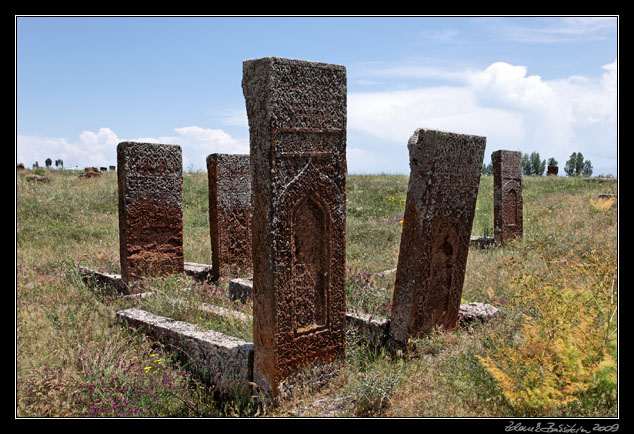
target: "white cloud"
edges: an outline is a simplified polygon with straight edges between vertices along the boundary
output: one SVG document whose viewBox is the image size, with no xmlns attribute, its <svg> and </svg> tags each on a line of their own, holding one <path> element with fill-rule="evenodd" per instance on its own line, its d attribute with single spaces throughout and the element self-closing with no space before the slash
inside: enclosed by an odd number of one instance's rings
<svg viewBox="0 0 634 434">
<path fill-rule="evenodd" d="M 112 157 L 114 148 L 116 154 L 116 145 L 119 141 L 116 135 L 108 128 L 101 128 L 98 132 L 84 131 L 80 134 L 77 141 L 69 141 L 65 138 L 53 138 L 18 135 L 17 140 L 17 162 L 21 162 L 28 166 L 32 166 L 36 161 L 40 166 L 44 166 L 45 159 L 49 158 L 53 161 L 60 159 L 64 162 L 64 166 L 68 168 L 76 166 L 82 167 L 91 166 L 101 167 L 116 164 L 116 156 Z"/>
<path fill-rule="evenodd" d="M 163 143 L 178 144 L 184 147 L 186 146 L 197 151 L 204 151 L 210 153 L 241 153 L 245 151 L 245 145 L 239 143 L 232 137 L 221 129 L 216 129 L 204 128 L 196 126 L 187 126 L 173 129 L 179 135 L 175 136 L 164 136 L 157 138 L 158 142 Z M 247 146 L 246 152 L 249 151 Z"/>
<path fill-rule="evenodd" d="M 437 30 L 423 34 L 431 40 L 438 43 L 451 43 L 456 41 L 460 33 L 458 30 L 452 29 L 445 29 L 441 30 Z"/>
<path fill-rule="evenodd" d="M 363 83 L 367 81 L 373 84 L 386 83 L 367 79 L 369 77 L 379 77 L 385 79 L 386 77 L 395 78 L 434 79 L 442 79 L 443 81 L 454 80 L 464 80 L 469 72 L 465 69 L 454 65 L 450 66 L 434 64 L 433 59 L 413 59 L 396 64 L 386 64 L 383 62 L 369 62 L 356 65 L 352 72 L 355 76 L 362 76 L 354 81 Z"/>
<path fill-rule="evenodd" d="M 497 108 L 478 105 L 474 92 L 464 87 L 433 87 L 429 88 L 401 91 L 351 94 L 348 98 L 348 128 L 357 130 L 398 147 L 405 147 L 410 136 L 418 128 L 429 128 L 492 137 L 499 141 L 512 143 L 520 140 L 524 132 L 521 116 L 516 113 Z M 407 168 L 407 160 L 403 163 Z"/>
<path fill-rule="evenodd" d="M 507 40 L 532 43 L 564 43 L 572 41 L 585 41 L 605 39 L 616 32 L 617 17 L 528 17 L 510 20 L 502 18 L 483 18 L 476 20 L 487 24 L 493 31 L 502 36 Z"/>
<path fill-rule="evenodd" d="M 553 92 L 550 86 L 544 82 L 536 75 L 526 76 L 527 70 L 526 66 L 516 66 L 503 62 L 495 62 L 483 71 L 471 73 L 466 79 L 469 86 L 476 94 L 480 100 L 491 100 L 494 104 L 515 108 L 523 108 L 528 109 L 546 106 L 553 98 Z"/>
<path fill-rule="evenodd" d="M 97 133 L 90 131 L 83 131 L 79 136 L 80 142 L 84 145 L 93 149 L 102 149 L 109 146 L 116 146 L 120 141 L 116 135 L 111 129 L 107 128 L 100 128 Z"/>
<path fill-rule="evenodd" d="M 385 163 L 385 159 L 369 150 L 356 147 L 348 147 L 346 151 L 347 169 L 349 173 L 374 173 L 387 172 Z"/>
<path fill-rule="evenodd" d="M 194 126 L 174 128 L 177 136 L 141 137 L 126 139 L 119 138 L 110 128 L 100 128 L 97 132 L 89 131 L 83 131 L 76 141 L 70 141 L 65 138 L 52 138 L 18 135 L 17 140 L 17 161 L 30 166 L 36 161 L 43 167 L 45 158 L 50 158 L 54 161 L 61 158 L 64 162 L 65 168 L 116 165 L 116 147 L 119 142 L 128 140 L 133 141 L 153 143 L 179 144 L 183 151 L 183 163 L 184 169 L 189 169 L 192 165 L 196 170 L 205 168 L 206 156 L 212 153 L 249 153 L 248 143 L 239 142 L 221 129 L 213 129 Z"/>
<path fill-rule="evenodd" d="M 248 128 L 248 119 L 245 106 L 238 108 L 230 108 L 219 110 L 214 112 L 214 116 L 223 124 L 229 126 L 236 126 L 241 127 Z"/>
<path fill-rule="evenodd" d="M 461 75 L 465 78 L 454 86 L 437 86 L 405 90 L 376 92 L 353 92 L 348 95 L 348 128 L 362 135 L 391 144 L 392 149 L 406 146 L 407 139 L 416 128 L 424 127 L 487 136 L 487 160 L 491 152 L 498 149 L 520 150 L 527 153 L 537 151 L 543 159 L 554 157 L 563 165 L 571 153 L 580 151 L 598 167 L 593 158 L 606 170 L 616 171 L 617 68 L 616 62 L 603 66 L 604 72 L 600 78 L 572 77 L 567 79 L 547 81 L 536 75 L 530 75 L 525 66 L 496 62 L 483 70 L 457 73 L 451 78 Z M 388 146 L 383 157 L 388 159 L 391 151 Z M 408 173 L 405 160 L 401 165 L 403 172 Z M 356 143 L 351 143 L 351 147 L 361 147 Z"/>
<path fill-rule="evenodd" d="M 473 91 L 480 106 L 495 107 L 514 114 L 521 119 L 522 133 L 516 144 L 525 152 L 538 151 L 543 159 L 553 156 L 552 152 L 558 152 L 558 160 L 562 157 L 561 152 L 568 152 L 572 144 L 574 118 L 569 101 L 559 92 L 554 84 L 546 82 L 537 75 L 527 75 L 527 68 L 523 66 L 516 66 L 501 62 L 495 62 L 483 71 L 474 73 L 467 81 L 469 89 Z M 502 147 L 512 144 L 498 143 Z"/>
</svg>

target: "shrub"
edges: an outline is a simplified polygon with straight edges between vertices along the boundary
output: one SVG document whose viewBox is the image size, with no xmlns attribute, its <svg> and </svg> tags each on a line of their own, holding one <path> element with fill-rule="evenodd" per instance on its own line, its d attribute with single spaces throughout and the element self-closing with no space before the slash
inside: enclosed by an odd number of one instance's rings
<svg viewBox="0 0 634 434">
<path fill-rule="evenodd" d="M 375 416 L 381 416 L 382 412 L 389 406 L 390 401 L 390 397 L 395 387 L 400 383 L 400 372 L 385 374 L 381 372 L 370 371 L 365 373 L 359 384 L 354 390 L 355 403 L 354 412 L 356 416 L 366 417 Z"/>
<path fill-rule="evenodd" d="M 615 339 L 616 325 L 615 257 L 591 251 L 589 254 L 569 255 L 567 262 L 554 259 L 546 254 L 542 257 L 547 266 L 543 272 L 532 274 L 522 272 L 514 278 L 511 288 L 515 293 L 510 306 L 517 319 L 517 333 L 493 338 L 486 354 L 477 356 L 482 364 L 499 385 L 507 401 L 521 414 L 531 416 L 556 413 L 573 404 L 577 405 L 582 401 L 592 407 L 591 401 L 599 399 L 610 404 L 616 402 L 616 343 Z M 551 268 L 554 262 L 558 268 Z"/>
<path fill-rule="evenodd" d="M 599 211 L 605 211 L 609 209 L 615 204 L 616 200 L 614 197 L 609 197 L 611 198 L 606 198 L 590 199 L 590 203 L 595 210 Z"/>
</svg>

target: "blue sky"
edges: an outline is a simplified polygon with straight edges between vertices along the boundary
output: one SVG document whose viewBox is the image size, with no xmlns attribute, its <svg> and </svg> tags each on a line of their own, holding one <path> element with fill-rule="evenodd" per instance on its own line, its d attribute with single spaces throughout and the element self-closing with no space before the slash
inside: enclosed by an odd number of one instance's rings
<svg viewBox="0 0 634 434">
<path fill-rule="evenodd" d="M 248 126 L 241 85 L 243 60 L 272 56 L 339 64 L 347 67 L 348 107 L 347 163 L 349 173 L 409 173 L 407 141 L 417 127 L 487 136 L 486 164 L 497 149 L 539 152 L 542 159 L 554 157 L 562 168 L 572 152 L 580 152 L 593 163 L 594 174 L 617 174 L 618 128 L 617 72 L 618 68 L 618 17 L 596 16 L 297 17 L 15 16 L 16 160 L 30 167 L 36 160 L 43 166 L 45 158 L 62 159 L 66 167 L 104 166 L 116 164 L 116 143 L 126 140 L 181 144 L 185 169 L 204 169 L 208 153 L 249 153 Z"/>
</svg>

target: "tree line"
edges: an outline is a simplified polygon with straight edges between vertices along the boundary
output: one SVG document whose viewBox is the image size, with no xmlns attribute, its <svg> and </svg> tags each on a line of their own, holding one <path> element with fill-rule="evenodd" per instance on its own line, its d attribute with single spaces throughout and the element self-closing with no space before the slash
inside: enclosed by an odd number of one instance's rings
<svg viewBox="0 0 634 434">
<path fill-rule="evenodd" d="M 60 166 L 63 170 L 63 160 L 59 159 L 57 159 L 56 161 L 55 159 L 55 164 L 56 168 L 60 168 Z M 45 159 L 45 164 L 46 168 L 50 168 L 52 166 L 53 162 L 50 158 Z M 35 161 L 32 166 L 35 170 L 35 168 L 39 168 L 39 164 L 38 161 Z"/>
<path fill-rule="evenodd" d="M 523 153 L 521 161 L 523 175 L 530 175 L 543 176 L 547 166 L 558 166 L 558 161 L 551 157 L 548 161 L 542 160 L 538 152 L 532 152 L 531 154 Z M 593 169 L 591 161 L 585 159 L 581 152 L 573 152 L 570 156 L 569 160 L 565 163 L 564 170 L 568 176 L 583 176 L 588 177 L 592 175 Z M 483 163 L 481 175 L 493 175 L 493 168 L 492 163 L 486 164 Z"/>
</svg>

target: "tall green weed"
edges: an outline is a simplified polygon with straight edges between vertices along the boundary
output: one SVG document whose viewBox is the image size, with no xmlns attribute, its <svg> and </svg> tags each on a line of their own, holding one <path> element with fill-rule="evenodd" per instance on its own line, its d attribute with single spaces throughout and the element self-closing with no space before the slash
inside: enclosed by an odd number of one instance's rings
<svg viewBox="0 0 634 434">
<path fill-rule="evenodd" d="M 558 415 L 575 406 L 595 407 L 600 399 L 604 411 L 609 413 L 616 402 L 616 324 L 617 304 L 615 255 L 605 252 L 570 252 L 565 259 L 549 256 L 547 249 L 537 248 L 546 265 L 543 271 L 528 273 L 522 270 L 521 261 L 513 265 L 516 271 L 510 285 L 511 296 L 508 306 L 508 313 L 515 325 L 515 333 L 492 335 L 486 354 L 477 356 L 489 373 L 498 383 L 504 396 L 519 415 L 537 416 Z"/>
</svg>

